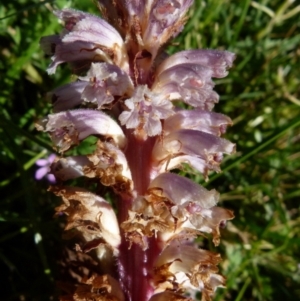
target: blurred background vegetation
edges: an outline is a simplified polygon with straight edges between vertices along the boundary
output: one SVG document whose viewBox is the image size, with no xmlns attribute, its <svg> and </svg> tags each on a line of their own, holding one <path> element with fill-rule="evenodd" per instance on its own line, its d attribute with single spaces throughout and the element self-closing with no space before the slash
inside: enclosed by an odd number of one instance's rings
<svg viewBox="0 0 300 301">
<path fill-rule="evenodd" d="M 196 0 L 184 31 L 169 48 L 170 53 L 183 49 L 200 48 L 226 49 L 237 53 L 237 58 L 229 76 L 216 81 L 221 100 L 214 110 L 228 115 L 235 121 L 225 137 L 237 144 L 237 154 L 224 160 L 222 173 L 210 175 L 210 181 L 205 183 L 197 174 L 193 177 L 208 188 L 215 188 L 222 193 L 222 206 L 234 210 L 236 218 L 225 228 L 221 246 L 213 250 L 221 252 L 224 260 L 221 266 L 222 273 L 227 277 L 227 289 L 219 289 L 215 299 L 237 301 L 243 300 L 276 301 L 300 300 L 300 223 L 299 208 L 300 186 L 299 180 L 300 168 L 300 2 L 288 0 L 260 0 L 256 1 L 220 0 Z M 48 156 L 53 151 L 47 136 L 36 132 L 33 124 L 38 118 L 47 114 L 51 109 L 44 96 L 48 91 L 70 80 L 71 76 L 67 68 L 61 67 L 55 76 L 47 76 L 46 69 L 49 61 L 39 48 L 39 37 L 60 32 L 61 26 L 51 12 L 55 8 L 71 7 L 96 13 L 97 9 L 94 0 L 59 0 L 55 1 L 15 0 L 0 3 L 0 165 L 0 278 L 0 300 L 55 300 L 55 280 L 57 273 L 57 260 L 61 247 L 61 228 L 59 222 L 52 218 L 57 201 L 47 190 L 47 181 L 35 181 L 34 174 L 36 170 L 35 161 Z"/>
</svg>

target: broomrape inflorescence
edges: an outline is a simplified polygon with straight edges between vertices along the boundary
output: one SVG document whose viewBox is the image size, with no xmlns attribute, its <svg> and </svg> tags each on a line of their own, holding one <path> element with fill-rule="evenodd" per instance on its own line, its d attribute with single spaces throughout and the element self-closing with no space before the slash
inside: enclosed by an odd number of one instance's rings
<svg viewBox="0 0 300 301">
<path fill-rule="evenodd" d="M 63 198 L 63 204 L 56 209 L 58 215 L 65 214 L 67 218 L 65 229 L 78 237 L 75 251 L 69 250 L 70 263 L 69 270 L 76 262 L 77 272 L 72 272 L 74 283 L 65 287 L 61 300 L 170 301 L 192 300 L 185 294 L 192 290 L 201 290 L 203 300 L 210 300 L 217 287 L 224 286 L 224 279 L 218 272 L 219 255 L 199 248 L 192 241 L 205 233 L 211 233 L 214 244 L 218 246 L 220 239 L 220 227 L 233 217 L 233 212 L 216 206 L 219 196 L 215 190 L 209 191 L 189 179 L 170 172 L 186 163 L 206 177 L 209 170 L 218 171 L 223 154 L 234 153 L 235 145 L 220 137 L 232 122 L 228 117 L 211 111 L 218 98 L 211 78 L 224 78 L 235 57 L 232 52 L 213 50 L 186 50 L 170 56 L 164 51 L 165 45 L 181 31 L 186 20 L 186 13 L 193 0 L 118 0 L 112 1 L 98 0 L 103 19 L 77 10 L 65 9 L 53 12 L 65 24 L 61 34 L 41 38 L 41 45 L 46 54 L 53 56 L 48 71 L 52 75 L 60 64 L 68 62 L 77 80 L 56 89 L 48 95 L 52 99 L 54 112 L 38 122 L 37 128 L 50 134 L 51 138 L 61 157 L 56 159 L 50 168 L 58 183 L 49 189 Z M 110 187 L 116 196 L 112 204 L 100 196 L 83 188 L 64 186 L 62 182 L 86 176 L 102 187 Z M 79 144 L 91 134 L 99 139 L 93 153 L 83 156 L 65 156 L 65 152 Z M 181 100 L 194 109 L 186 111 L 174 104 Z"/>
</svg>

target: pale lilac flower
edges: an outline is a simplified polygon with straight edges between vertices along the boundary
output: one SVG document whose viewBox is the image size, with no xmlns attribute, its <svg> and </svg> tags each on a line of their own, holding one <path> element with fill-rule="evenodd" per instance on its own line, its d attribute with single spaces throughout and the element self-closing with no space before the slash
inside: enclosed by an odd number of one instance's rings
<svg viewBox="0 0 300 301">
<path fill-rule="evenodd" d="M 92 63 L 90 69 L 85 77 L 79 77 L 79 79 L 84 81 L 88 81 L 89 83 L 82 92 L 82 97 L 86 102 L 97 103 L 98 108 L 102 108 L 109 104 L 113 102 L 116 96 L 131 95 L 133 91 L 133 85 L 131 80 L 129 76 L 122 70 L 118 67 L 114 65 L 103 63 Z"/>
<path fill-rule="evenodd" d="M 65 29 L 60 36 L 49 36 L 41 39 L 41 46 L 47 54 L 53 54 L 52 59 L 52 63 L 48 69 L 48 73 L 51 74 L 55 73 L 57 66 L 65 62 L 73 63 L 73 65 L 78 70 L 84 69 L 87 62 L 98 61 L 104 61 L 110 63 L 115 63 L 121 67 L 126 68 L 127 64 L 127 58 L 123 55 L 124 42 L 122 38 L 116 30 L 104 20 L 90 14 L 71 9 L 66 9 L 54 12 L 61 20 L 65 21 Z M 52 52 L 54 48 L 54 54 Z"/>
<path fill-rule="evenodd" d="M 54 175 L 51 173 L 50 172 L 50 167 L 56 158 L 56 156 L 55 154 L 51 154 L 45 159 L 38 159 L 35 163 L 35 164 L 40 167 L 36 170 L 35 174 L 35 178 L 36 180 L 40 180 L 44 178 L 46 178 L 48 182 L 53 184 L 56 183 L 56 179 Z"/>
<path fill-rule="evenodd" d="M 211 78 L 214 77 L 219 78 L 227 76 L 227 69 L 231 66 L 235 56 L 234 54 L 226 51 L 206 50 L 190 50 L 180 52 L 171 56 L 162 62 L 155 73 L 156 77 L 153 86 L 153 90 L 159 89 L 163 93 L 171 100 L 181 99 L 188 104 L 192 106 L 207 110 L 211 110 L 213 108 L 214 104 L 218 102 L 219 98 L 218 94 L 213 90 L 214 84 Z"/>
<path fill-rule="evenodd" d="M 41 120 L 36 125 L 37 129 L 49 132 L 54 143 L 58 147 L 61 152 L 68 150 L 72 145 L 77 144 L 82 140 L 91 135 L 102 135 L 106 137 L 111 137 L 119 147 L 123 148 L 126 144 L 126 138 L 120 126 L 107 115 L 100 111 L 91 110 L 85 109 L 87 110 L 80 110 L 68 111 L 55 114 L 51 114 L 46 118 Z"/>
<path fill-rule="evenodd" d="M 176 37 L 182 30 L 184 22 L 184 17 L 188 9 L 192 4 L 194 0 L 162 0 L 160 1 L 149 1 L 150 3 L 152 2 L 152 6 L 148 16 L 144 16 L 147 18 L 147 22 L 146 27 L 142 36 L 146 49 L 149 49 L 151 54 L 154 56 L 156 56 L 158 49 L 172 38 Z"/>
<path fill-rule="evenodd" d="M 78 77 L 77 81 L 60 87 L 49 93 L 48 94 L 48 98 L 50 98 L 53 104 L 53 109 L 55 113 L 67 110 L 83 104 L 84 105 L 91 103 L 96 105 L 94 107 L 101 109 L 106 108 L 110 108 L 115 99 L 116 95 L 120 97 L 125 95 L 130 96 L 133 92 L 133 84 L 129 76 L 125 72 L 115 65 L 104 63 L 92 63 L 90 69 L 85 76 Z"/>
<path fill-rule="evenodd" d="M 161 120 L 166 118 L 173 114 L 172 108 L 172 104 L 160 94 L 153 93 L 147 86 L 143 85 L 144 86 L 138 86 L 134 93 L 133 97 L 126 100 L 125 104 L 129 111 L 125 110 L 120 114 L 119 119 L 122 125 L 125 125 L 129 129 L 135 129 L 135 134 L 142 130 L 146 136 L 155 136 L 161 134 L 162 128 L 161 124 Z"/>
</svg>

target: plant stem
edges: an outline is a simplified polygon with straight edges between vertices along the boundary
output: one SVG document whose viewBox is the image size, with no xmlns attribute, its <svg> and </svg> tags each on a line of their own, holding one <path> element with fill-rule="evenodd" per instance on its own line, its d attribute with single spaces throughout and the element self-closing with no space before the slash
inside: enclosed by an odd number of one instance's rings
<svg viewBox="0 0 300 301">
<path fill-rule="evenodd" d="M 153 293 L 153 288 L 151 284 L 151 279 L 152 275 L 150 273 L 153 263 L 160 252 L 157 241 L 153 239 L 146 238 L 149 245 L 148 250 L 143 250 L 139 244 L 129 244 L 122 230 L 122 242 L 120 247 L 119 268 L 119 274 L 120 282 L 126 296 L 126 301 L 145 301 L 149 300 Z M 144 195 L 149 185 L 151 178 L 151 155 L 153 146 L 155 141 L 152 137 L 145 140 L 138 139 L 132 132 L 127 130 L 126 135 L 128 139 L 128 147 L 125 152 L 126 157 L 131 170 L 134 186 L 134 190 L 137 196 Z M 135 197 L 129 198 L 122 197 L 117 205 L 118 209 L 118 218 L 120 224 L 128 219 L 128 212 L 131 208 Z"/>
</svg>

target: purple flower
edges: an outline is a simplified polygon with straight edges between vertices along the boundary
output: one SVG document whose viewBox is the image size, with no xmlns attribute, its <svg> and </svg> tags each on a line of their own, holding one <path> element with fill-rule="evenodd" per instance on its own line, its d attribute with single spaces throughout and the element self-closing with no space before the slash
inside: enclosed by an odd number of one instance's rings
<svg viewBox="0 0 300 301">
<path fill-rule="evenodd" d="M 45 159 L 38 159 L 35 164 L 40 167 L 36 170 L 35 174 L 35 178 L 36 180 L 40 180 L 45 177 L 48 181 L 48 182 L 53 184 L 56 183 L 56 179 L 54 175 L 51 173 L 49 173 L 51 164 L 53 163 L 56 158 L 56 156 L 55 154 L 51 154 Z"/>
</svg>

